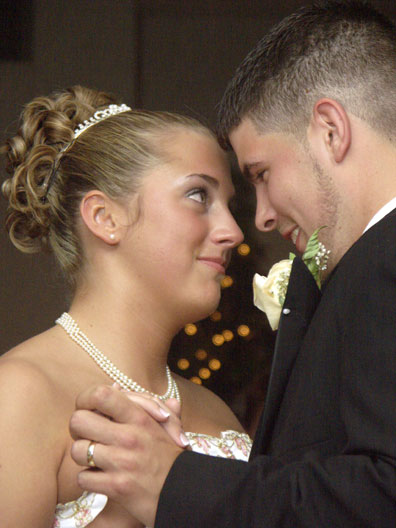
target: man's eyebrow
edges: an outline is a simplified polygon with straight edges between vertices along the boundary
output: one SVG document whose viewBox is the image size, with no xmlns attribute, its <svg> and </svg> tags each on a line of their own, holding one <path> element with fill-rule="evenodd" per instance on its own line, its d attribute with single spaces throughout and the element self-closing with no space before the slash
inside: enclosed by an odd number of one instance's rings
<svg viewBox="0 0 396 528">
<path fill-rule="evenodd" d="M 202 178 L 203 179 L 208 183 L 216 188 L 220 187 L 219 186 L 219 181 L 215 178 L 206 174 L 202 173 L 194 173 L 188 175 L 187 178 L 198 177 Z"/>
</svg>

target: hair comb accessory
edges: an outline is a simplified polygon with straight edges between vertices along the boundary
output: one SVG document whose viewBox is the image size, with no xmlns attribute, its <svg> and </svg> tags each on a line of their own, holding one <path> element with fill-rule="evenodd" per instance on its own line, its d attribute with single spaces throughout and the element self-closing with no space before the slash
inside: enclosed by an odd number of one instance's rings
<svg viewBox="0 0 396 528">
<path fill-rule="evenodd" d="M 102 110 L 97 110 L 92 117 L 79 124 L 77 128 L 74 131 L 74 140 L 82 133 L 90 127 L 96 124 L 101 121 L 118 114 L 131 110 L 131 108 L 124 104 L 119 105 L 111 104 L 106 108 Z"/>
<path fill-rule="evenodd" d="M 47 202 L 47 196 L 48 192 L 52 185 L 56 175 L 58 169 L 59 163 L 59 159 L 55 159 L 53 162 L 49 178 L 46 182 L 44 182 L 43 186 L 45 190 L 44 194 L 41 198 L 41 199 L 42 204 Z"/>
</svg>

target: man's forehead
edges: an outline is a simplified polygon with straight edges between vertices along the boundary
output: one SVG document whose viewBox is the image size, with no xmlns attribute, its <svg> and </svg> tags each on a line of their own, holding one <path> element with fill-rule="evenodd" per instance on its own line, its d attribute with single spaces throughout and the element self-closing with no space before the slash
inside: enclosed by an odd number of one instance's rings
<svg viewBox="0 0 396 528">
<path fill-rule="evenodd" d="M 265 134 L 260 134 L 255 126 L 250 119 L 245 119 L 236 127 L 232 130 L 229 136 L 230 143 L 234 152 L 238 159 L 238 163 L 242 171 L 251 169 L 261 161 L 261 157 L 265 154 L 267 139 Z"/>
<path fill-rule="evenodd" d="M 250 117 L 244 116 L 236 126 L 231 129 L 229 137 L 232 142 L 232 138 L 239 138 L 244 135 L 249 134 L 259 134 L 258 128 Z"/>
</svg>

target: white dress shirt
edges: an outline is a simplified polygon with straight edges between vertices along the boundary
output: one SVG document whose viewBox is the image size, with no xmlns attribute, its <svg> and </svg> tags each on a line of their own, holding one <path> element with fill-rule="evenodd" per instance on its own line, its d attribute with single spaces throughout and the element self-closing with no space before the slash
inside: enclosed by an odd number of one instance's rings
<svg viewBox="0 0 396 528">
<path fill-rule="evenodd" d="M 391 200 L 380 209 L 372 218 L 368 224 L 363 232 L 364 233 L 365 232 L 374 225 L 378 222 L 394 209 L 396 208 L 396 197 L 395 197 Z"/>
</svg>

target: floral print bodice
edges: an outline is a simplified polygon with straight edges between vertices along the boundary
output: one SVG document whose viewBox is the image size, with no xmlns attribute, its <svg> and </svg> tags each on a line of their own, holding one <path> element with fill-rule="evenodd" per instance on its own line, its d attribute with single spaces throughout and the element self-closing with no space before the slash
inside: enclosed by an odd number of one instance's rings
<svg viewBox="0 0 396 528">
<path fill-rule="evenodd" d="M 235 459 L 247 461 L 251 450 L 252 442 L 248 435 L 230 430 L 221 433 L 219 437 L 196 433 L 186 433 L 190 443 L 191 449 L 195 452 L 203 454 L 225 458 Z M 89 525 L 104 508 L 107 502 L 107 496 L 94 493 L 84 492 L 81 497 L 74 501 L 69 502 L 65 504 L 59 504 L 56 506 L 54 522 L 52 528 L 83 528 Z"/>
</svg>

